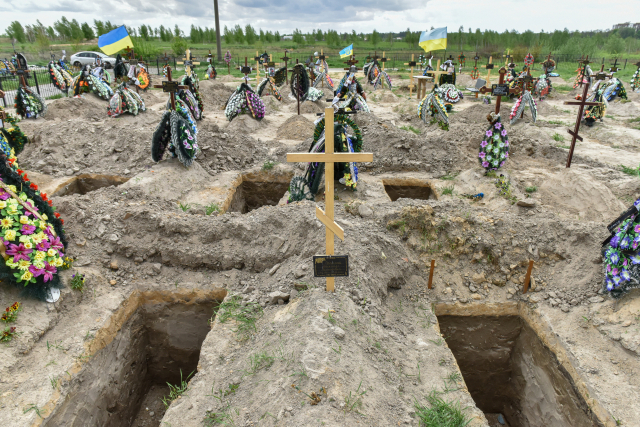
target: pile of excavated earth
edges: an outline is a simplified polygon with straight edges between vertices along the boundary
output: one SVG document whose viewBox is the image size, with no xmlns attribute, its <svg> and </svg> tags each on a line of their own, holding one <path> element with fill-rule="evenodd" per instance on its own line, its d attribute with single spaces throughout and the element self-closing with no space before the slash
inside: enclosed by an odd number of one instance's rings
<svg viewBox="0 0 640 427">
<path fill-rule="evenodd" d="M 322 189 L 315 202 L 287 203 L 289 182 L 305 165 L 286 163 L 286 153 L 309 150 L 317 117 L 327 104 L 324 100 L 302 103 L 300 117 L 286 87 L 281 102 L 265 96 L 266 117 L 258 122 L 245 115 L 228 122 L 222 108 L 240 79 L 200 82 L 205 118 L 198 123 L 199 155 L 189 170 L 171 157 L 155 164 L 150 156 L 151 139 L 168 99 L 159 89 L 141 93 L 148 110 L 136 116 L 107 117 L 107 103 L 94 95 L 50 101 L 46 118 L 19 123 L 32 141 L 19 156 L 20 165 L 53 200 L 64 220 L 74 268 L 60 274 L 67 285 L 56 303 L 24 299 L 13 286 L 0 286 L 1 309 L 19 300 L 23 308 L 15 325 L 21 334 L 0 348 L 0 425 L 7 426 L 183 427 L 188 426 L 419 426 L 424 413 L 443 405 L 460 411 L 472 426 L 640 426 L 640 357 L 640 292 L 634 291 L 615 301 L 603 291 L 601 243 L 609 235 L 606 226 L 640 196 L 639 178 L 622 173 L 620 166 L 638 167 L 640 130 L 629 119 L 639 117 L 640 96 L 627 88 L 629 102 L 612 102 L 603 122 L 579 131 L 585 140 L 577 145 L 571 168 L 566 168 L 568 128 L 574 124 L 578 108 L 561 105 L 576 94 L 554 92 L 539 104 L 538 122 L 532 123 L 529 114 L 508 129 L 511 145 L 510 158 L 499 172 L 511 180 L 510 194 L 506 198 L 478 163 L 478 149 L 493 107 L 469 95 L 454 107 L 448 132 L 417 118 L 418 98 L 409 96 L 408 80 L 392 75 L 394 90 L 365 87 L 371 113 L 359 113 L 353 118 L 363 132 L 364 151 L 373 153 L 374 162 L 362 164 L 356 193 L 336 182 L 335 220 L 345 231 L 345 242 L 336 239 L 335 254 L 349 254 L 349 277 L 336 279 L 336 293 L 325 292 L 325 279 L 314 278 L 312 256 L 325 254 L 325 228 L 316 218 L 315 205 L 325 208 Z M 72 274 L 85 274 L 87 284 L 82 292 L 69 288 Z M 522 289 L 530 259 L 535 261 L 528 293 Z M 507 118 L 514 101 L 504 101 L 501 116 Z M 435 261 L 432 290 L 428 288 L 431 261 Z M 482 200 L 465 197 L 482 193 Z"/>
</svg>

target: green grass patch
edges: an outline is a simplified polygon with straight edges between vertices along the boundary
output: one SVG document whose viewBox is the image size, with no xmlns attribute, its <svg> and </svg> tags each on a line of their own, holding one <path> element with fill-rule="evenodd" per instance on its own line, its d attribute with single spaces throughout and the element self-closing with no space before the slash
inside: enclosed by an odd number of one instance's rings
<svg viewBox="0 0 640 427">
<path fill-rule="evenodd" d="M 530 186 L 525 188 L 525 191 L 530 194 L 536 192 L 538 190 L 537 186 Z"/>
<path fill-rule="evenodd" d="M 555 125 L 564 125 L 564 122 L 563 121 L 555 120 L 551 120 L 547 122 L 550 124 Z"/>
<path fill-rule="evenodd" d="M 439 179 L 446 180 L 454 180 L 459 174 L 459 172 L 450 172 L 443 176 Z"/>
<path fill-rule="evenodd" d="M 208 216 L 214 213 L 216 213 L 220 211 L 218 204 L 212 203 L 211 204 L 206 206 L 205 209 L 205 214 Z"/>
<path fill-rule="evenodd" d="M 441 194 L 444 195 L 453 195 L 454 191 L 454 186 L 452 183 L 452 185 L 444 187 L 441 191 Z"/>
<path fill-rule="evenodd" d="M 218 307 L 217 316 L 221 323 L 225 323 L 231 320 L 235 322 L 237 326 L 234 332 L 238 333 L 238 340 L 243 341 L 247 340 L 251 337 L 253 333 L 257 332 L 256 324 L 258 319 L 263 315 L 262 307 L 256 303 L 249 303 L 243 306 L 241 296 L 234 295 L 226 300 Z"/>
<path fill-rule="evenodd" d="M 572 91 L 573 90 L 573 86 L 571 85 L 554 85 L 553 88 L 556 91 L 561 94 L 564 94 Z"/>
<path fill-rule="evenodd" d="M 47 100 L 52 100 L 59 99 L 63 98 L 63 94 L 55 94 L 57 95 L 52 95 L 48 97 L 44 98 Z"/>
<path fill-rule="evenodd" d="M 266 160 L 268 161 L 265 161 L 262 167 L 262 170 L 272 170 L 275 166 L 277 163 L 272 161 Z"/>
<path fill-rule="evenodd" d="M 177 385 L 173 385 L 167 382 L 167 384 L 169 387 L 169 395 L 162 398 L 162 401 L 166 408 L 168 408 L 172 402 L 182 395 L 184 395 L 187 390 L 188 386 L 188 380 L 193 374 L 193 372 L 189 374 L 187 378 L 183 380 L 181 369 L 180 372 L 181 382 Z"/>
<path fill-rule="evenodd" d="M 555 134 L 552 137 L 552 139 L 558 142 L 563 142 L 565 139 L 566 138 L 562 135 L 557 133 L 553 133 Z"/>
<path fill-rule="evenodd" d="M 636 168 L 630 168 L 623 165 L 620 165 L 621 169 L 622 172 L 628 175 L 640 177 L 640 165 Z"/>
<path fill-rule="evenodd" d="M 463 427 L 468 425 L 472 421 L 462 412 L 463 410 L 459 402 L 451 403 L 447 402 L 440 397 L 438 392 L 434 390 L 425 398 L 430 406 L 428 408 L 416 400 L 414 404 L 416 415 L 420 421 L 420 427 Z"/>
<path fill-rule="evenodd" d="M 408 126 L 404 125 L 406 126 L 402 126 L 399 128 L 406 131 L 410 131 L 418 135 L 421 134 L 421 131 L 418 129 L 412 126 Z"/>
</svg>

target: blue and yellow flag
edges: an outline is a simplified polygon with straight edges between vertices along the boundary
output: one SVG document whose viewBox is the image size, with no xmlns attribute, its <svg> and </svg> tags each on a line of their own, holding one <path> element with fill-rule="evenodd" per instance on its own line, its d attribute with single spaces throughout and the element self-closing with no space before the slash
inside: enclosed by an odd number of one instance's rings
<svg viewBox="0 0 640 427">
<path fill-rule="evenodd" d="M 98 46 L 105 54 L 110 55 L 114 54 L 123 49 L 129 47 L 133 48 L 134 46 L 132 41 L 124 25 L 113 30 L 106 34 L 99 36 Z"/>
<path fill-rule="evenodd" d="M 343 58 L 351 56 L 353 53 L 353 44 L 351 44 L 339 52 L 341 58 Z"/>
<path fill-rule="evenodd" d="M 422 32 L 419 41 L 419 46 L 423 48 L 427 52 L 435 50 L 442 50 L 447 48 L 447 27 L 443 27 L 434 29 L 428 32 Z"/>
</svg>

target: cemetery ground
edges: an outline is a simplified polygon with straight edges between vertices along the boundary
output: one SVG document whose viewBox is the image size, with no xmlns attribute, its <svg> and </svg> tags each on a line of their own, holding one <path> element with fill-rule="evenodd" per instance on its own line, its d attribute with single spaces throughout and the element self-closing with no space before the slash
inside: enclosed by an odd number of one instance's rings
<svg viewBox="0 0 640 427">
<path fill-rule="evenodd" d="M 627 87 L 629 102 L 611 102 L 604 122 L 581 129 L 571 169 L 565 169 L 567 146 L 577 107 L 562 105 L 578 92 L 569 89 L 574 73 L 551 79 L 558 90 L 539 104 L 538 123 L 532 124 L 527 110 L 524 120 L 507 127 L 512 148 L 508 162 L 500 172 L 510 180 L 505 196 L 496 185 L 497 176 L 483 174 L 476 156 L 493 107 L 469 95 L 453 109 L 448 132 L 417 119 L 415 90 L 409 99 L 408 81 L 392 73 L 394 91 L 365 88 L 372 113 L 358 113 L 354 119 L 363 131 L 364 151 L 373 153 L 374 162 L 359 164 L 361 176 L 356 193 L 336 182 L 336 222 L 345 229 L 345 242 L 336 239 L 336 254 L 349 254 L 350 277 L 336 279 L 336 293 L 324 292 L 324 279 L 313 278 L 312 256 L 324 254 L 325 234 L 312 202 L 286 204 L 289 180 L 303 165 L 286 163 L 286 153 L 307 151 L 313 135 L 313 122 L 328 103 L 303 103 L 299 117 L 285 87 L 282 103 L 266 96 L 266 118 L 259 122 L 243 115 L 228 123 L 221 108 L 240 80 L 219 70 L 219 80 L 200 82 L 206 118 L 197 124 L 201 152 L 189 170 L 173 159 L 152 163 L 149 142 L 168 99 L 159 89 L 142 93 L 148 110 L 137 116 L 106 117 L 106 102 L 92 95 L 50 101 L 46 118 L 21 121 L 20 126 L 33 140 L 19 157 L 20 166 L 54 201 L 65 221 L 74 268 L 60 274 L 67 285 L 75 272 L 87 276 L 83 292 L 66 287 L 57 303 L 21 299 L 18 289 L 0 286 L 0 300 L 7 306 L 18 300 L 24 305 L 15 325 L 21 334 L 0 348 L 0 424 L 8 426 L 397 426 L 458 426 L 464 423 L 428 423 L 444 413 L 458 412 L 474 426 L 640 426 L 640 302 L 638 290 L 615 302 L 602 293 L 601 242 L 608 236 L 606 226 L 640 195 L 639 96 Z M 528 293 L 522 289 L 530 259 L 535 261 Z M 507 117 L 513 102 L 503 101 L 501 116 Z M 468 75 L 460 75 L 459 87 L 472 86 Z M 428 286 L 431 261 L 435 260 L 432 290 Z M 481 201 L 465 197 L 483 192 Z M 324 207 L 321 190 L 315 203 Z"/>
</svg>

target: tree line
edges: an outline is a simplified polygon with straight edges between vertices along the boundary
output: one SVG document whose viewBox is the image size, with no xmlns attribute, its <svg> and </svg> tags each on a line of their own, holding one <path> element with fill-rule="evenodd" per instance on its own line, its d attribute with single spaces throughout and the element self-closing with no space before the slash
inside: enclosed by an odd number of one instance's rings
<svg viewBox="0 0 640 427">
<path fill-rule="evenodd" d="M 605 51 L 613 55 L 640 51 L 640 32 L 631 27 L 605 31 L 577 31 L 571 32 L 567 29 L 550 32 L 534 32 L 530 30 L 519 32 L 515 30 L 501 32 L 461 27 L 457 30 L 448 33 L 449 50 L 475 50 L 479 52 L 494 52 L 509 48 L 515 50 L 535 49 L 540 52 L 548 52 L 582 55 L 592 55 L 599 51 Z M 13 21 L 5 31 L 6 35 L 20 43 L 36 43 L 45 50 L 51 41 L 57 41 L 79 43 L 86 40 L 91 40 L 120 26 L 107 21 L 94 20 L 92 25 L 86 22 L 80 23 L 75 19 L 69 20 L 63 16 L 51 26 L 44 26 L 39 20 L 33 25 L 23 25 L 18 21 Z M 401 41 L 406 47 L 417 48 L 421 31 L 406 30 L 401 32 L 380 33 L 374 28 L 371 33 L 358 33 L 354 30 L 340 33 L 334 30 L 314 29 L 310 32 L 306 33 L 296 28 L 287 38 L 297 45 L 313 44 L 317 42 L 325 42 L 329 47 L 340 48 L 351 43 L 376 47 L 383 42 L 392 45 Z M 186 37 L 192 43 L 215 43 L 216 33 L 214 28 L 191 25 L 188 37 L 177 24 L 172 28 L 161 25 L 156 27 L 144 24 L 138 27 L 127 27 L 129 34 L 146 41 L 157 40 L 175 43 L 186 43 Z M 244 26 L 224 27 L 222 36 L 226 44 L 253 45 L 258 42 L 267 43 L 279 42 L 285 38 L 279 31 L 257 30 L 250 24 Z"/>
</svg>

